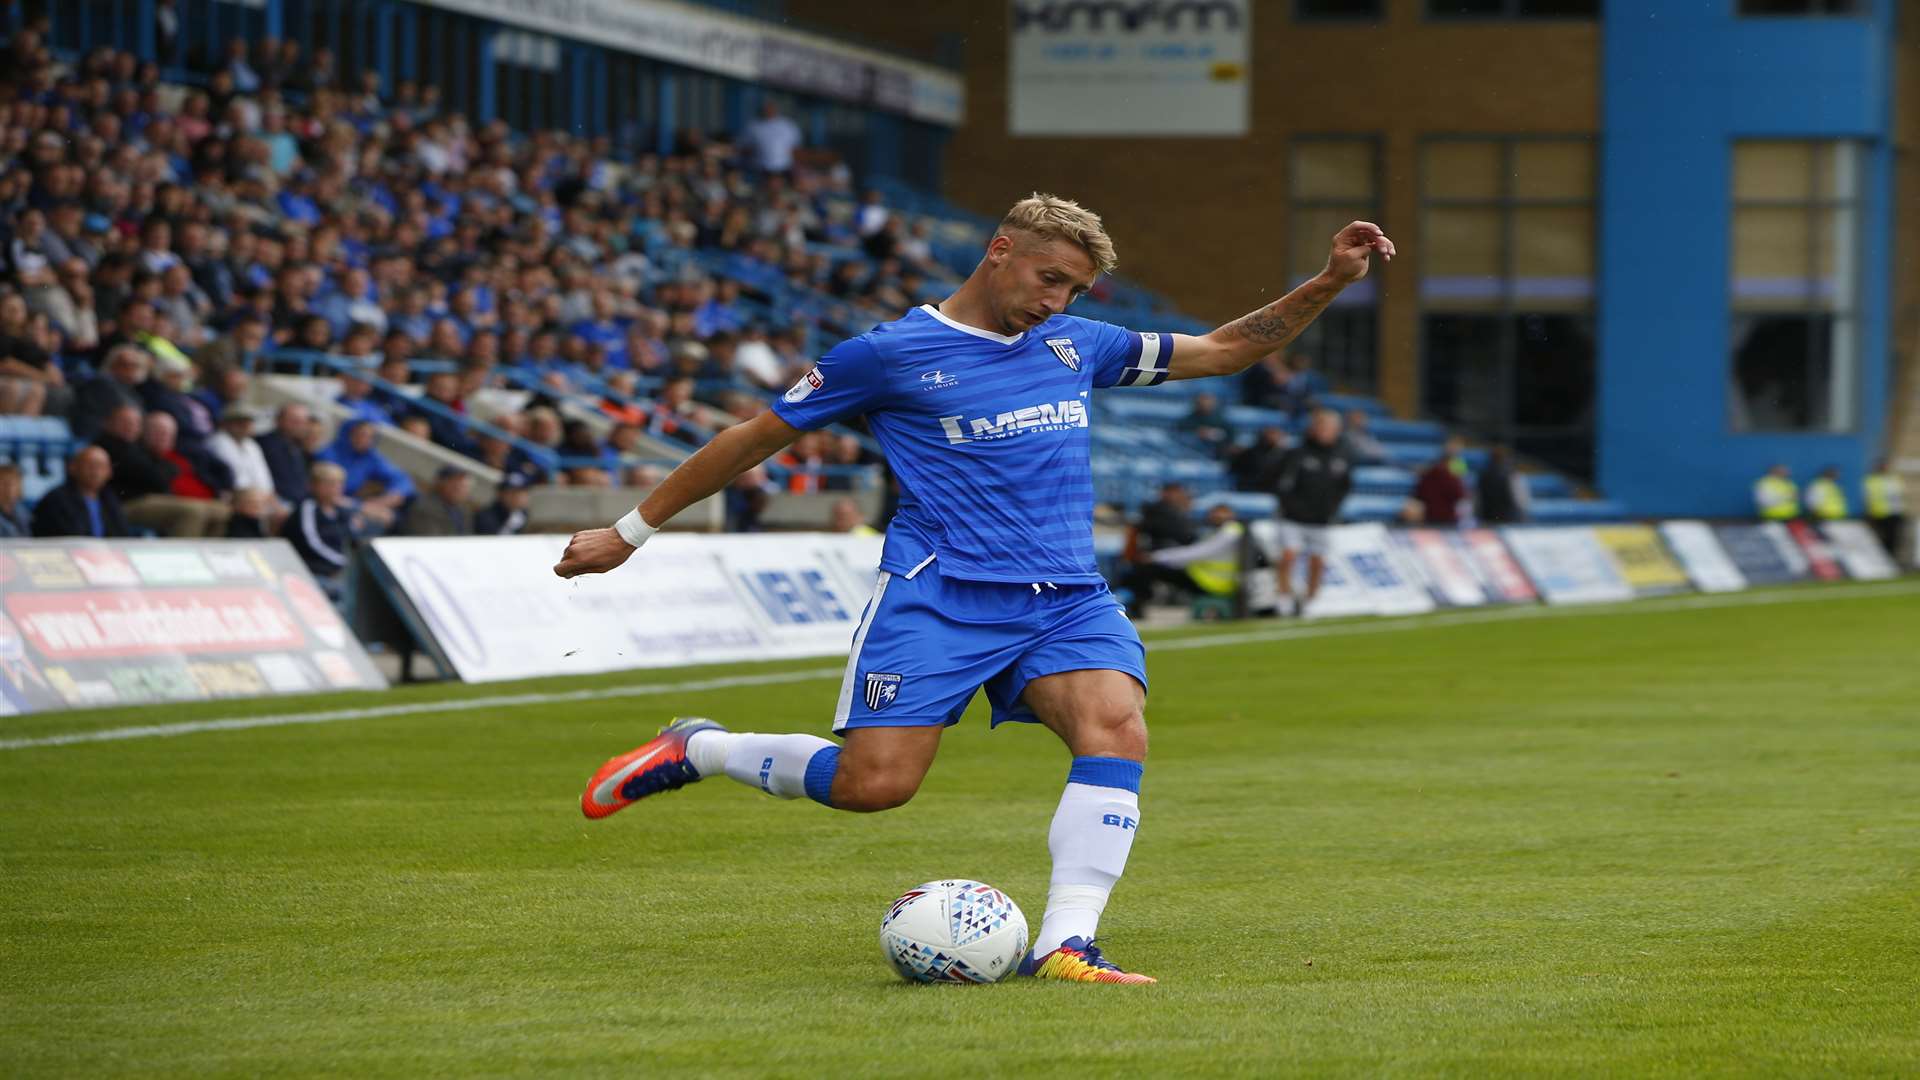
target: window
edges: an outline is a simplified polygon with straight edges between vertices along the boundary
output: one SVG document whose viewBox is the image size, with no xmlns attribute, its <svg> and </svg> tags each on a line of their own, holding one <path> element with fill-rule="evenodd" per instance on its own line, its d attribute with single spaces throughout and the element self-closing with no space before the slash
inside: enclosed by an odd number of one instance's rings
<svg viewBox="0 0 1920 1080">
<path fill-rule="evenodd" d="M 1600 12 L 1600 0 L 1427 0 L 1427 12 L 1430 18 L 1585 18 L 1597 17 Z"/>
<path fill-rule="evenodd" d="M 1488 439 L 1510 443 L 1521 453 L 1579 475 L 1591 475 L 1594 371 L 1593 282 L 1595 255 L 1593 142 L 1585 138 L 1438 138 L 1422 148 L 1421 285 L 1423 357 L 1423 405 L 1426 411 Z"/>
<path fill-rule="evenodd" d="M 1854 428 L 1858 361 L 1861 147 L 1844 141 L 1742 141 L 1734 145 L 1731 256 L 1732 319 L 1730 373 L 1731 426 L 1737 431 L 1847 431 Z"/>
<path fill-rule="evenodd" d="M 1301 19 L 1376 19 L 1382 15 L 1383 0 L 1296 0 L 1296 16 Z"/>
<path fill-rule="evenodd" d="M 1863 13 L 1863 0 L 1739 0 L 1738 13 L 1744 16 L 1857 15 Z"/>
<path fill-rule="evenodd" d="M 1378 221 L 1379 143 L 1372 137 L 1309 137 L 1294 140 L 1289 157 L 1289 281 L 1301 283 L 1325 267 L 1331 237 L 1353 220 Z M 1358 392 L 1373 392 L 1377 381 L 1377 291 L 1372 276 L 1349 288 L 1301 334 L 1291 348 L 1312 358 L 1317 369 L 1336 385 Z"/>
</svg>

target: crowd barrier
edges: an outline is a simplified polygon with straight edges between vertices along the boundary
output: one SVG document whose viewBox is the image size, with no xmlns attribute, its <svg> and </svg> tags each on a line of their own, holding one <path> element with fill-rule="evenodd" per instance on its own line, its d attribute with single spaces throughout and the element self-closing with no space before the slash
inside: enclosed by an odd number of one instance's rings
<svg viewBox="0 0 1920 1080">
<path fill-rule="evenodd" d="M 286 541 L 115 541 L 63 539 L 0 543 L 0 716 L 77 707 L 105 707 L 349 689 L 384 689 L 386 682 Z"/>
<path fill-rule="evenodd" d="M 354 622 L 355 639 L 283 541 L 35 541 L 0 543 L 0 713 L 385 686 L 360 641 L 424 652 L 446 677 L 478 682 L 658 667 L 844 655 L 873 588 L 880 538 L 787 532 L 743 535 L 665 534 L 615 572 L 562 582 L 550 572 L 566 541 L 558 535 L 374 539 L 360 551 Z M 1669 521 L 1654 525 L 1390 529 L 1377 523 L 1334 527 L 1315 617 L 1416 614 L 1441 608 L 1533 603 L 1580 604 L 1693 591 L 1717 592 L 1798 581 L 1889 578 L 1899 571 L 1868 528 L 1859 522 L 1720 523 Z M 1247 609 L 1272 607 L 1274 574 L 1257 568 L 1242 575 Z M 1250 526 L 1251 545 L 1278 557 L 1278 527 L 1265 520 Z"/>
</svg>

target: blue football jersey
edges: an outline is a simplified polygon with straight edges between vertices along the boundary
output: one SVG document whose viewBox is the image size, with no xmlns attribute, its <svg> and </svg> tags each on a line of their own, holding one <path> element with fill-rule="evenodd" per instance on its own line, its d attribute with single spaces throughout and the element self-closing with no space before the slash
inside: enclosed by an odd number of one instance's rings
<svg viewBox="0 0 1920 1080">
<path fill-rule="evenodd" d="M 1172 336 L 1134 331 L 1062 314 L 1016 336 L 1003 335 L 960 324 L 928 305 L 836 346 L 772 407 L 795 428 L 812 429 L 863 414 L 902 486 L 901 506 L 888 531 L 880 568 L 906 574 L 936 556 L 942 576 L 973 581 L 1099 583 L 1092 547 L 1093 488 L 1090 461 L 1090 390 L 1114 386 L 1151 386 L 1165 380 L 1171 356 Z"/>
</svg>

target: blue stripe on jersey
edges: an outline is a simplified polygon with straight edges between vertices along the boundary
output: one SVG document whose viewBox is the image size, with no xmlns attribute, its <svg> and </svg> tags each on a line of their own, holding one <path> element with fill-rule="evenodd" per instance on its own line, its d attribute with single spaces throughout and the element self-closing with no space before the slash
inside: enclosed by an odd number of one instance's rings
<svg viewBox="0 0 1920 1080">
<path fill-rule="evenodd" d="M 965 580 L 1072 583 L 1099 582 L 1093 556 L 1089 397 L 1092 390 L 1113 386 L 1151 386 L 1165 380 L 1171 358 L 1171 335 L 1141 334 L 1078 317 L 1058 316 L 1020 335 L 1001 335 L 956 324 L 926 306 L 837 346 L 773 406 L 794 427 L 809 429 L 863 413 L 904 489 L 900 509 L 889 531 L 881 568 L 903 574 L 930 555 L 937 555 L 942 576 Z"/>
</svg>

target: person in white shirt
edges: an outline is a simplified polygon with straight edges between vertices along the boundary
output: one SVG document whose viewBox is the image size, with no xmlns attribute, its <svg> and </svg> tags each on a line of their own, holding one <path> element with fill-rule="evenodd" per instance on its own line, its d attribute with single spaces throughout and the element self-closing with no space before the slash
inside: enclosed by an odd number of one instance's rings
<svg viewBox="0 0 1920 1080">
<path fill-rule="evenodd" d="M 793 120 L 781 114 L 774 103 L 768 102 L 762 106 L 761 118 L 748 126 L 742 138 L 753 167 L 763 173 L 789 175 L 793 168 L 794 153 L 805 142 L 800 128 Z"/>
<path fill-rule="evenodd" d="M 272 472 L 261 448 L 252 435 L 255 419 L 252 411 L 240 406 L 229 406 L 221 412 L 216 432 L 207 441 L 208 449 L 233 471 L 235 491 L 258 491 L 273 499 L 275 488 Z"/>
</svg>

